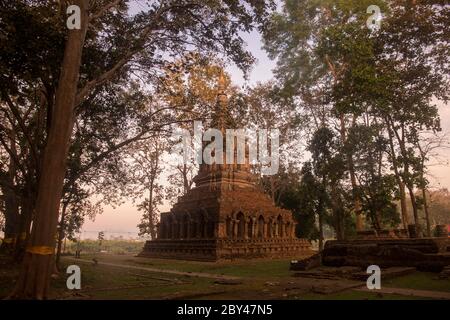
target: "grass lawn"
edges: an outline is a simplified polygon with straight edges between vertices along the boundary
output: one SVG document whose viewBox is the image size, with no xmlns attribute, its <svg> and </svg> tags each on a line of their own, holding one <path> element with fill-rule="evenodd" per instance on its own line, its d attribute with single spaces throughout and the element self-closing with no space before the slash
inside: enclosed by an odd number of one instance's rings
<svg viewBox="0 0 450 320">
<path fill-rule="evenodd" d="M 82 271 L 81 284 L 82 282 L 82 290 L 71 292 L 66 289 L 66 277 L 62 273 L 59 278 L 55 280 L 53 286 L 56 290 L 57 294 L 60 298 L 71 297 L 73 293 L 80 294 L 79 298 L 106 299 L 154 299 L 167 297 L 168 298 L 174 295 L 178 295 L 182 296 L 197 292 L 211 291 L 213 283 L 208 279 L 195 279 L 195 281 L 187 277 L 148 272 L 144 272 L 139 270 L 130 270 L 108 266 L 79 263 Z M 62 265 L 66 266 L 75 263 L 65 261 Z M 165 279 L 180 282 L 179 284 L 172 282 L 159 279 Z"/>
<path fill-rule="evenodd" d="M 95 256 L 83 255 L 82 259 L 91 260 L 95 257 L 99 262 L 103 262 L 157 269 L 174 270 L 186 272 L 198 272 L 211 274 L 236 276 L 242 278 L 242 283 L 231 285 L 215 283 L 214 279 L 189 276 L 118 267 L 73 260 L 63 258 L 61 272 L 57 278 L 52 280 L 52 298 L 59 299 L 258 299 L 327 300 L 331 299 L 340 300 L 354 300 L 419 299 L 409 296 L 356 291 L 350 288 L 337 293 L 327 294 L 320 294 L 310 288 L 319 282 L 314 279 L 292 277 L 293 272 L 289 271 L 289 260 L 264 260 L 221 262 L 197 262 L 142 258 L 138 258 L 131 255 L 114 255 L 104 254 Z M 407 288 L 412 289 L 450 292 L 450 280 L 437 279 L 439 274 L 416 272 L 409 275 L 387 280 L 382 283 L 383 287 Z M 14 280 L 17 275 L 18 266 L 12 267 L 6 263 L 0 263 L 0 298 L 5 297 L 14 286 Z M 66 267 L 72 264 L 80 265 L 82 290 L 78 291 L 71 291 L 66 288 Z"/>
<path fill-rule="evenodd" d="M 424 298 L 415 297 L 392 294 L 382 294 L 376 293 L 362 292 L 351 290 L 342 292 L 335 294 L 327 295 L 311 294 L 307 294 L 302 296 L 297 299 L 301 300 L 424 300 Z"/>
<path fill-rule="evenodd" d="M 419 290 L 442 291 L 446 292 L 450 292 L 450 279 L 438 279 L 438 274 L 434 273 L 422 272 L 415 272 L 415 273 L 396 278 L 391 279 L 387 280 L 383 283 L 384 286 L 389 287 L 406 288 Z"/>
<path fill-rule="evenodd" d="M 124 292 L 127 299 L 149 299 L 178 297 L 195 299 L 197 295 L 201 298 L 225 299 L 237 297 L 242 294 L 241 299 L 249 299 L 249 292 L 263 292 L 266 282 L 288 278 L 292 275 L 289 269 L 289 260 L 281 260 L 242 262 L 223 262 L 219 263 L 171 260 L 140 258 L 129 256 L 97 255 L 94 257 L 100 262 L 104 262 L 170 270 L 174 270 L 186 272 L 198 272 L 211 274 L 236 276 L 251 280 L 238 285 L 219 285 L 214 283 L 215 279 L 192 277 L 163 273 L 151 272 L 140 270 L 127 269 L 81 262 L 83 288 L 80 293 L 90 295 L 97 299 L 117 299 L 124 298 Z M 182 281 L 184 284 L 175 284 L 164 281 L 150 280 L 145 277 L 163 278 Z M 57 279 L 54 287 L 61 292 L 65 290 L 65 282 L 61 279 Z M 127 286 L 138 285 L 143 282 L 146 286 L 142 288 L 120 289 Z M 64 267 L 78 263 L 74 260 L 64 260 Z M 81 259 L 90 260 L 95 256 L 83 255 Z M 101 288 L 113 288 L 105 291 Z"/>
<path fill-rule="evenodd" d="M 105 261 L 120 264 L 127 264 L 152 268 L 182 271 L 187 272 L 197 272 L 212 273 L 222 275 L 238 276 L 248 278 L 258 278 L 262 277 L 278 278 L 289 277 L 293 274 L 289 269 L 290 259 L 272 260 L 233 261 L 219 262 L 203 262 L 144 258 L 139 258 L 132 256 L 124 256 L 103 255 L 83 255 L 82 258 L 90 260 L 95 257 L 100 261 Z"/>
</svg>

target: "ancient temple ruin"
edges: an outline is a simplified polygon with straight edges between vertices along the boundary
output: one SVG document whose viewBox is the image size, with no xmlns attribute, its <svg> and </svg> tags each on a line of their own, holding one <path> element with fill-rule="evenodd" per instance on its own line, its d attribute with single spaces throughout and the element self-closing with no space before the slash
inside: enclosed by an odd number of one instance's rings
<svg viewBox="0 0 450 320">
<path fill-rule="evenodd" d="M 195 187 L 179 199 L 170 212 L 162 213 L 158 229 L 158 238 L 147 242 L 140 256 L 162 258 L 215 261 L 224 259 L 245 258 L 260 258 L 293 257 L 304 254 L 310 250 L 310 244 L 307 240 L 296 238 L 295 233 L 296 224 L 290 211 L 275 206 L 269 196 L 264 193 L 256 186 L 255 177 L 251 171 L 251 167 L 247 156 L 245 164 L 236 164 L 237 160 L 230 164 L 200 164 L 198 175 L 194 179 Z M 217 99 L 216 109 L 213 115 L 211 127 L 224 129 L 228 124 L 227 117 L 228 100 L 221 82 Z"/>
</svg>

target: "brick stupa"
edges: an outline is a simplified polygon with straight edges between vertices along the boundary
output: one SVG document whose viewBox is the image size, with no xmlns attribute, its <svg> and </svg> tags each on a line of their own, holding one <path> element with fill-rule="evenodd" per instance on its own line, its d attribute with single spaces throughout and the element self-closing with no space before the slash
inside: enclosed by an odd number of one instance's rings
<svg viewBox="0 0 450 320">
<path fill-rule="evenodd" d="M 270 197 L 264 193 L 257 187 L 254 174 L 252 174 L 247 151 L 245 164 L 225 164 L 201 164 L 197 175 L 194 179 L 195 187 L 182 196 L 169 212 L 162 213 L 158 229 L 157 239 L 147 241 L 139 256 L 159 258 L 211 261 L 231 259 L 296 257 L 310 252 L 310 244 L 308 240 L 295 238 L 295 223 L 291 211 L 276 207 Z M 228 103 L 223 79 L 220 80 L 216 108 L 212 118 L 211 127 L 224 129 L 229 123 L 227 113 Z"/>
</svg>

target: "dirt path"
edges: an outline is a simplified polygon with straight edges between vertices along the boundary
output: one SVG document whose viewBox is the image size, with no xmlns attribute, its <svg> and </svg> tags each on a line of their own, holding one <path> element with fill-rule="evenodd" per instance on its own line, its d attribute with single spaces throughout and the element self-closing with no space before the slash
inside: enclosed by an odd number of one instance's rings
<svg viewBox="0 0 450 320">
<path fill-rule="evenodd" d="M 425 290 L 420 290 L 404 288 L 395 288 L 385 287 L 378 290 L 371 290 L 364 288 L 354 289 L 357 291 L 369 292 L 373 293 L 396 294 L 407 296 L 421 297 L 424 298 L 441 299 L 450 300 L 450 292 L 431 291 Z"/>
<path fill-rule="evenodd" d="M 137 270 L 141 270 L 151 272 L 171 274 L 192 277 L 207 278 L 211 279 L 228 280 L 238 280 L 243 278 L 232 276 L 212 274 L 211 273 L 189 272 L 185 272 L 174 270 L 153 268 L 137 266 L 122 264 L 111 263 L 105 262 L 98 262 L 98 265 L 102 265 L 114 267 L 130 269 Z M 93 264 L 92 260 L 81 259 L 66 257 L 67 260 L 85 263 Z"/>
</svg>

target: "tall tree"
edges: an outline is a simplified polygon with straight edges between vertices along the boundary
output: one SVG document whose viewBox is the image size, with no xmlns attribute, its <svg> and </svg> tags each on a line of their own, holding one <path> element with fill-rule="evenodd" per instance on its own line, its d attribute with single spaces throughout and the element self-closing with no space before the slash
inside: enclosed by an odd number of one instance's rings
<svg viewBox="0 0 450 320">
<path fill-rule="evenodd" d="M 89 1 L 85 0 L 80 0 L 73 2 L 81 9 L 81 28 L 77 30 L 69 30 L 64 56 L 61 67 L 61 72 L 55 96 L 54 112 L 51 121 L 46 144 L 43 154 L 35 210 L 30 245 L 25 255 L 22 269 L 13 295 L 21 297 L 33 297 L 41 300 L 47 296 L 50 273 L 53 262 L 53 257 L 55 245 L 55 237 L 60 200 L 62 195 L 68 149 L 74 122 L 74 108 L 76 103 L 79 77 L 83 48 L 88 27 Z"/>
<path fill-rule="evenodd" d="M 432 235 L 431 224 L 431 219 L 429 205 L 428 193 L 427 191 L 429 183 L 426 177 L 427 173 L 427 163 L 432 159 L 438 160 L 440 151 L 450 148 L 450 143 L 446 134 L 431 134 L 423 133 L 415 143 L 417 148 L 420 161 L 419 164 L 419 170 L 420 174 L 418 186 L 421 191 L 421 200 L 426 222 L 426 236 L 431 237 Z"/>
<path fill-rule="evenodd" d="M 335 87 L 341 85 L 345 74 L 354 71 L 351 67 L 352 63 L 363 55 L 370 32 L 365 26 L 367 18 L 366 10 L 369 5 L 378 5 L 384 8 L 383 1 L 354 1 L 304 0 L 300 1 L 286 0 L 281 13 L 277 13 L 272 16 L 272 23 L 264 32 L 265 47 L 273 58 L 278 57 L 275 73 L 287 95 L 297 96 L 299 103 L 305 106 L 314 105 L 321 109 L 311 112 L 316 125 L 316 130 L 330 120 L 337 121 L 338 129 L 343 145 L 348 137 L 348 128 L 354 125 L 361 112 L 361 106 L 356 104 L 340 103 L 335 95 Z M 363 228 L 361 213 L 361 200 L 358 195 L 352 155 L 347 153 L 346 158 L 350 182 L 352 187 L 353 203 L 352 210 L 356 217 L 358 230 Z"/>
<path fill-rule="evenodd" d="M 421 163 L 420 156 L 414 149 L 415 142 L 419 140 L 419 133 L 423 130 L 434 132 L 440 131 L 440 121 L 437 109 L 432 100 L 436 98 L 446 101 L 448 97 L 448 58 L 449 48 L 448 37 L 443 36 L 448 33 L 448 18 L 450 14 L 449 8 L 438 1 L 405 1 L 388 1 L 390 10 L 383 22 L 379 35 L 374 39 L 376 50 L 376 69 L 377 77 L 376 94 L 373 103 L 379 116 L 385 124 L 391 144 L 391 158 L 395 168 L 402 181 L 408 192 L 411 200 L 415 225 L 415 233 L 420 236 L 420 224 L 418 212 L 420 205 L 415 193 L 415 188 L 421 184 Z"/>
<path fill-rule="evenodd" d="M 346 148 L 351 148 L 347 152 L 351 152 L 354 158 L 355 172 L 355 176 L 358 182 L 358 187 L 357 191 L 361 200 L 361 208 L 370 222 L 373 229 L 378 233 L 385 227 L 397 227 L 399 220 L 395 203 L 395 176 L 389 172 L 387 158 L 388 142 L 383 133 L 383 126 L 374 121 L 352 127 L 349 133 L 349 138 Z"/>
<path fill-rule="evenodd" d="M 311 162 L 305 162 L 298 177 L 298 171 L 289 171 L 289 177 L 290 183 L 280 198 L 280 205 L 287 209 L 292 210 L 294 216 L 298 222 L 296 233 L 297 237 L 306 238 L 312 240 L 318 240 L 319 250 L 322 250 L 324 245 L 324 228 L 326 223 L 332 223 L 332 219 L 330 219 L 328 212 L 330 208 L 330 199 L 327 191 L 324 187 L 319 178 L 315 176 L 312 164 Z"/>
<path fill-rule="evenodd" d="M 73 1 L 81 10 L 80 29 L 69 30 L 65 29 L 65 17 L 61 16 L 58 33 L 66 39 L 64 55 L 57 69 L 57 83 L 53 94 L 49 94 L 47 101 L 55 101 L 50 111 L 51 117 L 47 117 L 48 131 L 39 168 L 39 177 L 30 247 L 25 257 L 22 272 L 13 296 L 23 297 L 46 298 L 48 290 L 50 263 L 52 259 L 59 204 L 62 192 L 67 154 L 75 118 L 75 110 L 102 85 L 135 72 L 134 66 L 145 67 L 139 71 L 150 78 L 167 59 L 178 54 L 188 47 L 203 50 L 222 51 L 234 60 L 243 69 L 247 68 L 252 61 L 252 56 L 243 50 L 243 42 L 239 35 L 239 31 L 250 31 L 258 24 L 263 23 L 271 3 L 264 2 L 230 1 L 229 6 L 225 2 L 213 0 L 202 3 L 195 1 L 156 1 L 145 10 L 134 15 L 130 15 L 129 1 L 80 1 Z M 41 3 L 37 4 L 32 1 L 17 1 L 21 6 L 39 13 L 37 18 L 43 20 L 54 11 L 54 3 Z M 62 12 L 67 11 L 62 2 Z M 114 12 L 109 11 L 115 6 Z"/>
<path fill-rule="evenodd" d="M 401 203 L 402 216 L 405 228 L 408 222 L 405 187 L 411 199 L 416 228 L 419 229 L 418 212 L 420 205 L 414 191 L 420 183 L 420 158 L 414 150 L 414 143 L 420 130 L 440 131 L 437 111 L 431 102 L 433 96 L 446 101 L 448 93 L 448 41 L 444 35 L 448 33 L 448 25 L 444 22 L 449 16 L 449 8 L 438 1 L 378 1 L 374 3 L 363 1 L 292 1 L 286 0 L 281 13 L 273 15 L 270 27 L 265 30 L 264 37 L 267 49 L 272 57 L 278 57 L 276 75 L 286 94 L 296 97 L 301 107 L 318 106 L 318 111 L 309 111 L 316 126 L 331 124 L 335 127 L 344 145 L 351 141 L 352 128 L 364 122 L 367 116 L 386 128 L 379 133 L 387 135 L 389 143 L 389 159 L 397 182 Z M 361 201 L 361 190 L 358 186 L 353 154 L 347 152 L 346 157 L 348 176 L 352 187 L 353 201 L 352 212 L 362 212 Z M 366 9 L 371 4 L 377 4 L 384 13 L 380 31 L 372 32 L 366 26 L 367 17 Z M 356 224 L 361 229 L 361 219 Z"/>
<path fill-rule="evenodd" d="M 315 132 L 308 147 L 311 154 L 314 173 L 320 182 L 321 186 L 321 190 L 324 190 L 330 194 L 329 202 L 332 213 L 333 226 L 338 240 L 345 239 L 349 231 L 346 227 L 348 217 L 347 216 L 348 212 L 345 205 L 346 191 L 341 181 L 346 169 L 345 154 L 341 151 L 342 147 L 340 142 L 329 128 L 323 127 Z"/>
<path fill-rule="evenodd" d="M 136 150 L 132 156 L 132 162 L 130 169 L 133 173 L 133 181 L 137 182 L 135 190 L 134 197 L 144 194 L 145 196 L 144 200 L 138 204 L 138 210 L 143 212 L 142 219 L 138 226 L 140 236 L 149 235 L 152 239 L 156 239 L 157 233 L 157 227 L 159 219 L 159 210 L 158 206 L 163 204 L 164 192 L 163 186 L 159 182 L 163 168 L 163 155 L 166 150 L 166 144 L 163 137 L 157 136 L 153 141 L 133 146 Z"/>
<path fill-rule="evenodd" d="M 272 81 L 265 83 L 259 83 L 255 86 L 246 90 L 243 94 L 243 104 L 247 106 L 245 114 L 241 118 L 244 123 L 243 127 L 254 132 L 258 130 L 278 130 L 278 140 L 279 148 L 278 152 L 280 169 L 277 174 L 262 176 L 260 171 L 261 163 L 254 166 L 254 171 L 258 174 L 260 183 L 263 188 L 271 197 L 274 203 L 279 204 L 280 198 L 290 182 L 293 182 L 288 177 L 292 168 L 299 166 L 302 156 L 296 149 L 300 143 L 300 139 L 296 127 L 300 125 L 300 117 L 294 107 L 283 99 L 278 89 Z"/>
<path fill-rule="evenodd" d="M 179 129 L 186 130 L 193 136 L 194 134 L 194 125 L 193 121 L 201 121 L 206 128 L 211 121 L 211 112 L 215 107 L 217 102 L 218 88 L 218 83 L 222 79 L 224 86 L 226 95 L 230 97 L 233 104 L 233 98 L 239 90 L 231 84 L 230 76 L 224 69 L 224 67 L 217 57 L 210 55 L 191 54 L 187 57 L 183 57 L 189 59 L 189 63 L 183 63 L 183 60 L 176 61 L 165 69 L 157 91 L 162 100 L 174 109 L 176 118 L 179 122 L 174 127 L 174 131 Z M 193 179 L 198 169 L 194 155 L 195 151 L 192 144 L 186 148 L 190 149 L 190 157 L 177 158 L 169 162 L 170 166 L 168 169 L 171 172 L 168 177 L 170 185 L 165 188 L 166 198 L 173 203 L 177 201 L 177 198 L 187 193 L 191 188 L 193 184 Z M 169 145 L 181 143 L 180 139 L 169 139 Z M 234 110 L 236 108 L 232 107 L 230 109 Z"/>
</svg>

